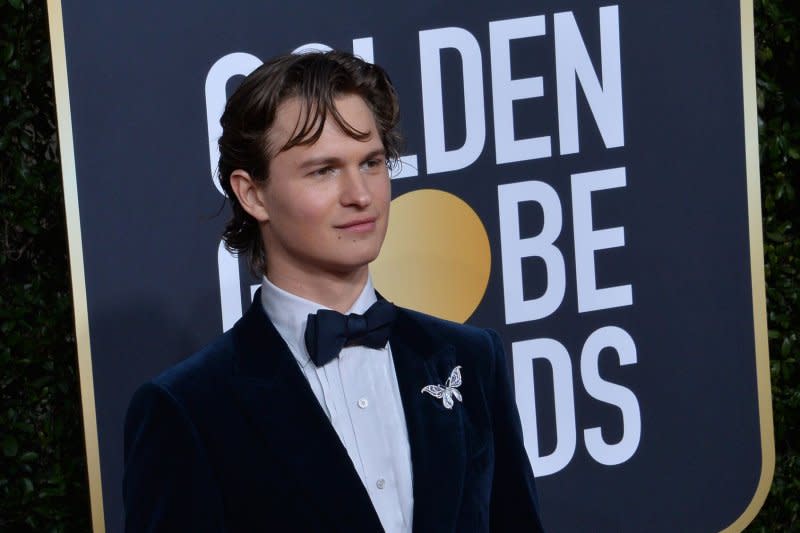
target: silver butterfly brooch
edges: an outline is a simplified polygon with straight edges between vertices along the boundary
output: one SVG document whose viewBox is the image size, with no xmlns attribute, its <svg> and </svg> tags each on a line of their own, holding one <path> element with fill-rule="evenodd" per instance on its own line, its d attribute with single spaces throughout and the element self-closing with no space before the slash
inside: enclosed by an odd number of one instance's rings
<svg viewBox="0 0 800 533">
<path fill-rule="evenodd" d="M 427 393 L 438 399 L 442 399 L 444 407 L 448 409 L 452 409 L 454 405 L 454 398 L 463 403 L 461 392 L 457 388 L 462 385 L 461 366 L 456 366 L 452 371 L 444 386 L 438 385 L 427 385 L 420 392 Z"/>
</svg>

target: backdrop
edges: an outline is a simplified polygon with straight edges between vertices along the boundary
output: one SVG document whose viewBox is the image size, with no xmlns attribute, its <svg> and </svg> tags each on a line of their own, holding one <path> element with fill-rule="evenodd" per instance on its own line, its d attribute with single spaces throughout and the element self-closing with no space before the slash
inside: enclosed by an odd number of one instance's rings
<svg viewBox="0 0 800 533">
<path fill-rule="evenodd" d="M 393 182 L 392 218 L 386 246 L 373 271 L 377 287 L 392 301 L 448 318 L 498 330 L 506 343 L 528 451 L 539 486 L 545 525 L 551 531 L 708 531 L 744 527 L 764 500 L 773 469 L 757 164 L 751 1 L 683 0 L 608 3 L 585 0 L 554 0 L 543 5 L 507 0 L 478 4 L 408 0 L 398 5 L 353 0 L 339 6 L 322 1 L 118 3 L 49 1 L 87 443 L 95 531 L 121 531 L 122 424 L 129 397 L 139 384 L 201 347 L 235 322 L 251 299 L 253 283 L 245 265 L 220 248 L 220 234 L 227 215 L 214 176 L 219 117 L 226 98 L 244 76 L 274 54 L 307 48 L 349 50 L 388 69 L 400 95 L 406 150 Z"/>
</svg>

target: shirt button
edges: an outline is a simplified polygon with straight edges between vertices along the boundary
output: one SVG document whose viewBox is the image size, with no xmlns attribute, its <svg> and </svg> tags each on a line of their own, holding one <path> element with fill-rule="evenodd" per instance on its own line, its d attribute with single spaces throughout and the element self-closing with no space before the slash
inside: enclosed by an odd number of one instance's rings
<svg viewBox="0 0 800 533">
<path fill-rule="evenodd" d="M 378 489 L 384 489 L 385 485 L 385 481 L 383 478 L 379 478 L 376 482 L 376 485 Z"/>
<path fill-rule="evenodd" d="M 368 407 L 369 403 L 367 399 L 365 398 L 360 398 L 357 403 L 358 407 L 362 409 L 364 409 Z"/>
</svg>

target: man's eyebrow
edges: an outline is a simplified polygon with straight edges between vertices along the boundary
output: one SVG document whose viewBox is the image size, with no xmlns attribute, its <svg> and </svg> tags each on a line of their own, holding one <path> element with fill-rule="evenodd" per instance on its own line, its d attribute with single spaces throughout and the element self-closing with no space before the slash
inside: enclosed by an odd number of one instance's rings
<svg viewBox="0 0 800 533">
<path fill-rule="evenodd" d="M 299 168 L 303 169 L 321 166 L 334 166 L 342 163 L 342 159 L 335 156 L 323 156 L 321 157 L 311 158 L 300 163 Z M 365 156 L 362 157 L 362 160 L 368 160 L 380 156 L 385 158 L 386 152 L 385 148 L 381 147 L 368 152 Z"/>
<path fill-rule="evenodd" d="M 386 152 L 385 148 L 381 147 L 371 151 L 362 159 L 367 160 L 368 160 L 379 156 L 384 157 L 386 156 Z"/>
<path fill-rule="evenodd" d="M 314 167 L 319 166 L 324 166 L 335 165 L 341 162 L 341 159 L 337 157 L 325 156 L 321 157 L 308 159 L 302 162 L 299 166 L 302 169 Z"/>
</svg>

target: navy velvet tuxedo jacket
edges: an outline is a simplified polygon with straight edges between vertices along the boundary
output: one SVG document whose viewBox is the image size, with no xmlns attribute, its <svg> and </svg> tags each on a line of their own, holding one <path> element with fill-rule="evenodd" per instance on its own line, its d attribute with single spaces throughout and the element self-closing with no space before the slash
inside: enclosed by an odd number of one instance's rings
<svg viewBox="0 0 800 533">
<path fill-rule="evenodd" d="M 347 453 L 284 341 L 269 321 L 258 298 L 238 323 L 212 344 L 140 388 L 132 399 L 125 425 L 124 499 L 127 531 L 214 532 L 264 531 L 365 532 L 382 531 L 381 523 Z M 508 378 L 508 370 L 501 342 L 494 332 L 444 321 L 400 308 L 390 340 L 409 436 L 413 472 L 414 532 L 541 531 L 534 480 L 523 443 L 519 418 Z M 456 365 L 461 365 L 463 402 L 445 410 L 442 401 L 420 391 L 426 384 L 444 384 Z"/>
</svg>

